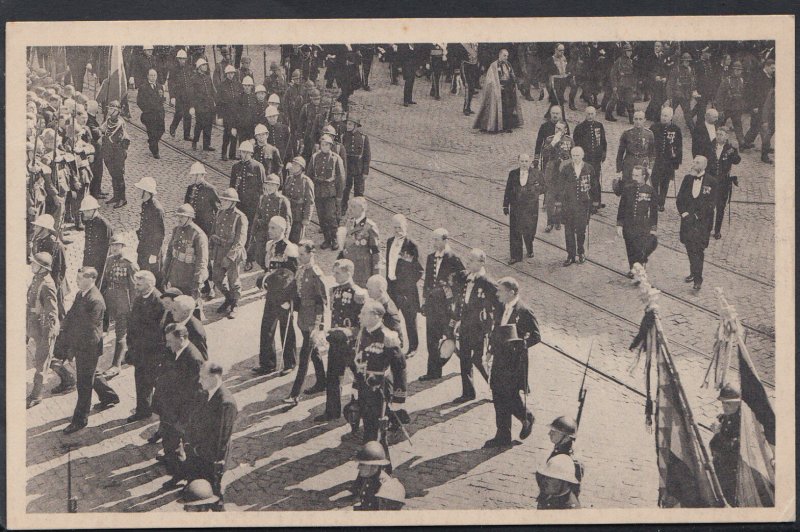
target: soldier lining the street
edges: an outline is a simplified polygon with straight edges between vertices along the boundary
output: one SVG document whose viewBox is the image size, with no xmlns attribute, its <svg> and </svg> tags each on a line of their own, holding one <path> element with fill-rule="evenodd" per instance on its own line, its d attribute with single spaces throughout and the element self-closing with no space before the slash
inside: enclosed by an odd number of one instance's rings
<svg viewBox="0 0 800 532">
<path fill-rule="evenodd" d="M 192 76 L 189 91 L 190 116 L 195 120 L 194 134 L 192 140 L 192 147 L 195 151 L 202 132 L 203 138 L 203 151 L 215 151 L 211 144 L 211 135 L 215 112 L 216 92 L 209 72 L 208 61 L 204 58 L 199 58 L 195 63 L 195 71 Z"/>
<path fill-rule="evenodd" d="M 165 236 L 164 210 L 157 198 L 157 183 L 152 177 L 144 177 L 134 186 L 141 191 L 141 204 L 140 225 L 136 232 L 138 240 L 137 251 L 137 262 L 140 269 L 147 270 L 158 276 L 161 272 L 163 257 L 162 247 Z M 160 287 L 160 280 L 156 277 L 156 285 Z"/>
<path fill-rule="evenodd" d="M 44 377 L 51 364 L 53 346 L 60 327 L 56 285 L 51 275 L 52 263 L 52 256 L 46 252 L 39 252 L 32 256 L 31 267 L 34 276 L 28 288 L 27 301 L 26 344 L 32 339 L 34 343 L 34 353 L 35 371 L 32 389 L 26 400 L 26 407 L 31 408 L 41 402 L 44 388 Z"/>
<path fill-rule="evenodd" d="M 580 483 L 575 474 L 575 466 L 571 457 L 565 454 L 556 454 L 546 461 L 545 466 L 535 473 L 540 492 L 537 501 L 537 509 L 543 510 L 548 509 L 581 509 L 578 494 Z"/>
<path fill-rule="evenodd" d="M 652 186 L 646 182 L 643 167 L 635 166 L 632 172 L 632 181 L 624 186 L 620 200 L 617 216 L 617 235 L 624 238 L 629 267 L 628 278 L 634 279 L 633 267 L 636 263 L 646 266 L 650 254 L 654 251 L 657 231 L 658 209 L 656 193 Z"/>
<path fill-rule="evenodd" d="M 120 105 L 116 99 L 108 103 L 108 113 L 106 121 L 100 126 L 102 153 L 102 159 L 111 176 L 113 193 L 112 198 L 106 201 L 107 204 L 114 204 L 114 208 L 118 208 L 127 204 L 125 182 L 125 164 L 127 157 L 127 151 L 130 144 L 130 139 L 126 130 L 125 121 L 119 117 Z"/>
<path fill-rule="evenodd" d="M 741 395 L 736 387 L 729 383 L 722 387 L 717 399 L 721 402 L 723 412 L 717 416 L 717 420 L 712 427 L 714 435 L 709 443 L 709 448 L 711 452 L 714 468 L 727 503 L 734 507 L 738 506 L 737 496 L 738 472 L 740 459 Z"/>
<path fill-rule="evenodd" d="M 296 243 L 305 238 L 305 231 L 310 221 L 310 217 L 315 205 L 315 197 L 314 184 L 309 176 L 305 174 L 306 162 L 302 156 L 296 156 L 288 166 L 288 174 L 284 183 L 283 192 L 290 202 L 292 215 L 291 223 L 287 237 L 291 242 Z"/>
<path fill-rule="evenodd" d="M 241 296 L 241 282 L 239 276 L 239 269 L 246 259 L 246 248 L 248 229 L 248 221 L 244 214 L 235 206 L 239 201 L 239 196 L 234 188 L 229 188 L 220 197 L 222 203 L 217 215 L 209 242 L 210 252 L 210 260 L 212 264 L 212 281 L 215 287 L 219 289 L 226 298 L 217 310 L 218 313 L 228 312 L 227 317 L 232 320 L 236 315 L 238 302 Z"/>
<path fill-rule="evenodd" d="M 187 65 L 188 56 L 185 50 L 181 49 L 176 52 L 176 61 L 169 73 L 169 87 L 172 105 L 174 106 L 174 116 L 169 128 L 170 135 L 174 138 L 178 125 L 183 121 L 183 140 L 188 141 L 192 140 L 191 133 L 192 118 L 189 112 L 190 106 L 190 95 L 192 80 L 192 72 L 191 67 Z"/>
</svg>

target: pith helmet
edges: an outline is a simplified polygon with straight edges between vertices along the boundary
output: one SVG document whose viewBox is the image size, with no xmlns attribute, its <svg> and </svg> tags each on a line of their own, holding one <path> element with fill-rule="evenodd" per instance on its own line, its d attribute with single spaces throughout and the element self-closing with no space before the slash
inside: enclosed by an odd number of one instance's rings
<svg viewBox="0 0 800 532">
<path fill-rule="evenodd" d="M 157 185 L 155 179 L 146 175 L 133 186 L 154 195 L 156 194 L 157 189 Z"/>
<path fill-rule="evenodd" d="M 575 464 L 570 456 L 566 454 L 557 454 L 547 461 L 543 469 L 539 471 L 541 475 L 552 478 L 565 481 L 574 484 L 580 483 L 576 477 L 575 472 Z"/>
<path fill-rule="evenodd" d="M 51 232 L 55 230 L 54 227 L 54 219 L 52 215 L 48 214 L 42 214 L 34 220 L 33 225 L 47 229 Z"/>
<path fill-rule="evenodd" d="M 386 456 L 383 446 L 377 441 L 372 440 L 368 442 L 361 447 L 357 453 L 356 458 L 359 464 L 370 465 L 387 465 L 390 463 Z"/>
<path fill-rule="evenodd" d="M 722 388 L 719 393 L 718 400 L 723 401 L 737 401 L 741 399 L 741 394 L 737 388 L 730 384 L 725 384 Z"/>
<path fill-rule="evenodd" d="M 204 165 L 200 162 L 196 162 L 192 164 L 189 174 L 192 175 L 203 174 L 207 173 L 206 172 Z"/>
<path fill-rule="evenodd" d="M 233 188 L 227 188 L 220 196 L 220 200 L 227 200 L 236 202 L 240 202 L 238 192 Z"/>
<path fill-rule="evenodd" d="M 96 210 L 100 208 L 98 201 L 92 195 L 87 195 L 82 201 L 80 207 L 80 211 Z"/>
</svg>

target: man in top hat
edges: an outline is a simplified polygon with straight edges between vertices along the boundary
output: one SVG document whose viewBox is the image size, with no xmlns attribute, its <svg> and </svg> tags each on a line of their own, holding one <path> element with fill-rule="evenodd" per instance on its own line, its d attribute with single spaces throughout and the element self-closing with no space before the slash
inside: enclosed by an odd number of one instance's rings
<svg viewBox="0 0 800 532">
<path fill-rule="evenodd" d="M 380 238 L 377 226 L 372 220 L 367 217 L 366 200 L 362 197 L 352 199 L 350 206 L 351 217 L 345 227 L 339 228 L 337 237 L 341 242 L 342 251 L 338 257 L 352 260 L 355 266 L 354 281 L 360 286 L 364 287 L 368 278 L 373 275 L 379 273 L 380 253 L 379 247 Z M 334 240 L 334 250 L 339 247 Z"/>
<path fill-rule="evenodd" d="M 283 160 L 280 152 L 277 147 L 268 142 L 269 135 L 269 131 L 268 127 L 262 124 L 258 124 L 254 127 L 255 143 L 253 157 L 254 160 L 262 164 L 266 175 L 275 174 L 281 174 L 283 170 Z"/>
<path fill-rule="evenodd" d="M 195 210 L 188 204 L 184 204 L 177 210 L 178 224 L 174 229 L 168 246 L 164 264 L 164 272 L 162 276 L 165 284 L 179 289 L 184 293 L 197 299 L 200 294 L 200 288 L 208 277 L 209 249 L 207 236 L 193 221 L 195 217 Z"/>
<path fill-rule="evenodd" d="M 105 274 L 102 279 L 100 288 L 105 302 L 108 319 L 114 323 L 115 337 L 115 344 L 114 355 L 111 367 L 105 372 L 104 377 L 110 379 L 118 374 L 124 359 L 127 350 L 126 339 L 131 303 L 134 298 L 134 275 L 139 269 L 131 250 L 126 248 L 125 242 L 120 235 L 114 235 L 111 240 L 108 260 L 105 269 Z"/>
<path fill-rule="evenodd" d="M 156 159 L 160 158 L 158 144 L 164 132 L 165 127 L 164 94 L 163 87 L 158 82 L 158 75 L 156 70 L 151 68 L 147 74 L 147 81 L 139 88 L 137 96 L 137 104 L 142 111 L 141 120 L 146 127 L 148 139 L 148 145 L 152 155 Z"/>
<path fill-rule="evenodd" d="M 674 182 L 675 172 L 682 162 L 683 150 L 682 142 L 683 138 L 681 130 L 673 121 L 673 111 L 670 106 L 661 107 L 660 121 L 653 123 L 650 127 L 654 137 L 655 151 L 655 157 L 650 178 L 651 184 L 656 191 L 658 197 L 659 211 L 663 212 L 667 193 L 670 183 Z"/>
<path fill-rule="evenodd" d="M 58 316 L 61 320 L 65 314 L 64 299 L 66 289 L 66 258 L 64 246 L 55 233 L 53 216 L 47 214 L 42 214 L 33 221 L 34 231 L 32 237 L 31 252 L 34 254 L 45 252 L 49 254 L 51 258 L 51 265 L 49 269 L 50 274 L 55 284 L 57 294 L 58 310 Z"/>
<path fill-rule="evenodd" d="M 731 119 L 738 143 L 741 145 L 745 144 L 742 122 L 742 114 L 746 111 L 748 106 L 745 98 L 746 84 L 743 77 L 743 67 L 741 61 L 735 61 L 732 66 L 732 74 L 722 79 L 717 90 L 715 104 L 720 115 L 717 126 L 722 126 L 726 124 L 728 119 Z"/>
<path fill-rule="evenodd" d="M 356 116 L 352 113 L 348 113 L 346 123 L 346 130 L 342 136 L 341 141 L 346 153 L 346 171 L 347 177 L 343 194 L 341 212 L 346 214 L 351 190 L 354 197 L 364 196 L 365 178 L 369 174 L 371 155 L 369 137 L 360 130 L 361 124 Z"/>
<path fill-rule="evenodd" d="M 278 149 L 282 161 L 290 161 L 293 157 L 295 153 L 292 132 L 289 125 L 281 122 L 282 116 L 276 107 L 268 106 L 264 113 L 267 127 L 269 134 L 268 138 L 271 140 L 273 145 Z"/>
<path fill-rule="evenodd" d="M 49 367 L 54 343 L 59 329 L 59 315 L 56 285 L 51 275 L 52 258 L 48 252 L 40 252 L 33 255 L 31 262 L 31 266 L 34 276 L 28 288 L 27 301 L 26 344 L 28 339 L 33 339 L 35 346 L 34 358 L 35 362 L 35 371 L 33 387 L 27 399 L 27 409 L 41 402 L 44 385 L 44 375 Z"/>
<path fill-rule="evenodd" d="M 239 197 L 235 189 L 229 188 L 220 197 L 222 204 L 216 218 L 211 236 L 209 240 L 210 250 L 210 259 L 212 263 L 212 280 L 214 284 L 225 296 L 225 300 L 218 309 L 217 313 L 222 313 L 228 310 L 228 318 L 235 318 L 237 304 L 241 296 L 241 283 L 239 277 L 239 269 L 246 257 L 246 248 L 248 229 L 248 221 L 244 214 L 235 206 L 239 201 Z M 227 278 L 227 289 L 224 285 Z"/>
<path fill-rule="evenodd" d="M 305 230 L 310 220 L 311 213 L 314 209 L 315 199 L 314 185 L 310 177 L 305 173 L 306 162 L 302 156 L 295 156 L 287 167 L 288 173 L 283 186 L 283 193 L 289 200 L 291 207 L 292 219 L 288 239 L 294 244 L 305 238 Z"/>
<path fill-rule="evenodd" d="M 216 109 L 217 113 L 222 119 L 224 129 L 222 143 L 221 159 L 225 162 L 229 158 L 233 159 L 236 155 L 237 135 L 237 130 L 239 115 L 239 103 L 241 95 L 243 91 L 241 83 L 236 77 L 236 70 L 234 66 L 230 64 L 224 67 L 224 78 L 219 85 L 215 85 L 217 89 L 216 96 Z"/>
<path fill-rule="evenodd" d="M 108 112 L 106 121 L 100 126 L 102 151 L 102 159 L 111 176 L 113 192 L 112 197 L 105 203 L 114 205 L 115 209 L 127 205 L 125 182 L 125 164 L 127 156 L 127 151 L 130 144 L 130 138 L 127 133 L 124 120 L 120 118 L 120 104 L 116 99 L 108 103 Z"/>
<path fill-rule="evenodd" d="M 109 245 L 114 232 L 109 221 L 99 213 L 99 205 L 96 199 L 91 196 L 86 196 L 81 205 L 81 213 L 85 222 L 85 239 L 82 265 L 96 268 L 101 282 L 109 252 Z"/>
<path fill-rule="evenodd" d="M 632 181 L 624 186 L 620 200 L 617 216 L 617 235 L 624 238 L 629 267 L 628 277 L 633 279 L 633 265 L 638 263 L 645 267 L 649 256 L 655 248 L 654 243 L 657 230 L 658 206 L 658 200 L 654 188 L 645 181 L 643 168 L 637 166 L 633 168 Z"/>
<path fill-rule="evenodd" d="M 690 275 L 685 278 L 685 282 L 694 282 L 694 290 L 700 290 L 703 280 L 703 274 L 704 251 L 708 244 L 713 222 L 713 214 L 716 198 L 717 180 L 706 172 L 707 160 L 703 155 L 697 155 L 692 162 L 690 173 L 685 176 L 676 197 L 676 207 L 681 218 L 680 231 L 680 240 L 686 248 L 690 266 Z"/>
<path fill-rule="evenodd" d="M 142 191 L 142 198 L 140 220 L 140 225 L 136 232 L 138 240 L 137 253 L 137 262 L 140 269 L 147 270 L 156 275 L 160 275 L 163 257 L 162 247 L 165 236 L 164 210 L 156 197 L 157 189 L 156 181 L 152 177 L 146 176 L 136 183 L 135 187 Z M 160 285 L 158 278 L 156 283 Z"/>
<path fill-rule="evenodd" d="M 216 92 L 211 78 L 208 73 L 208 63 L 203 57 L 195 62 L 195 72 L 192 77 L 189 93 L 190 114 L 195 120 L 195 127 L 192 142 L 192 148 L 196 150 L 198 141 L 202 131 L 203 139 L 203 151 L 213 151 L 211 144 L 211 134 L 215 113 Z"/>
<path fill-rule="evenodd" d="M 269 239 L 268 230 L 269 221 L 275 216 L 283 217 L 287 221 L 287 225 L 291 226 L 292 215 L 290 201 L 279 190 L 281 179 L 274 172 L 267 176 L 260 201 L 255 215 L 251 232 L 251 237 L 248 243 L 247 252 L 248 257 L 245 269 L 251 270 L 254 262 L 263 266 L 266 243 Z"/>
<path fill-rule="evenodd" d="M 679 106 L 681 106 L 685 124 L 690 132 L 694 129 L 694 124 L 692 118 L 690 102 L 693 97 L 697 97 L 695 73 L 691 65 L 692 61 L 692 55 L 688 52 L 683 52 L 679 64 L 673 67 L 668 76 L 666 89 L 667 103 L 672 107 L 673 111 Z"/>
<path fill-rule="evenodd" d="M 717 398 L 722 404 L 723 413 L 717 416 L 717 420 L 712 427 L 714 434 L 709 444 L 715 471 L 727 503 L 732 506 L 738 506 L 738 501 L 736 496 L 738 480 L 738 470 L 740 458 L 741 395 L 738 389 L 733 385 L 729 383 L 723 386 Z"/>
<path fill-rule="evenodd" d="M 169 128 L 170 135 L 175 138 L 175 133 L 179 124 L 183 121 L 183 141 L 190 141 L 192 118 L 189 112 L 190 106 L 190 94 L 193 74 L 191 66 L 187 64 L 188 59 L 187 52 L 182 49 L 177 51 L 176 57 L 176 61 L 169 73 L 169 89 L 172 100 L 171 102 L 175 108 L 174 116 Z"/>
<path fill-rule="evenodd" d="M 252 223 L 258 206 L 260 197 L 263 191 L 263 186 L 266 176 L 265 168 L 261 163 L 253 159 L 254 146 L 252 141 L 243 141 L 238 148 L 242 160 L 236 163 L 231 170 L 230 188 L 235 189 L 240 199 L 239 209 L 246 215 L 248 222 L 248 227 L 252 228 Z M 247 239 L 251 236 L 248 228 Z"/>
<path fill-rule="evenodd" d="M 339 211 L 344 187 L 345 175 L 344 163 L 340 156 L 332 151 L 333 139 L 328 135 L 323 135 L 320 139 L 320 150 L 314 153 L 309 162 L 307 172 L 314 185 L 314 195 L 318 218 L 324 239 L 320 249 L 339 249 L 336 240 L 336 233 L 341 213 Z"/>
</svg>

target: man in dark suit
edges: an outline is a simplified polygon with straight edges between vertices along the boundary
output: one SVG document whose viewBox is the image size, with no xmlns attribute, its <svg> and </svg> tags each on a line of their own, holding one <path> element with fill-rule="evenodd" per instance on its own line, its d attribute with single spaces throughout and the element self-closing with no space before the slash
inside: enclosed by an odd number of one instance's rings
<svg viewBox="0 0 800 532">
<path fill-rule="evenodd" d="M 183 324 L 187 328 L 189 335 L 189 340 L 202 356 L 203 360 L 208 360 L 208 353 L 207 338 L 202 321 L 193 314 L 196 307 L 196 302 L 191 296 L 185 295 L 177 295 L 170 306 L 172 323 Z"/>
<path fill-rule="evenodd" d="M 129 317 L 128 332 L 128 359 L 135 367 L 134 375 L 136 392 L 136 410 L 126 421 L 133 422 L 150 418 L 152 414 L 152 399 L 159 367 L 164 353 L 164 338 L 161 323 L 165 310 L 161 294 L 155 287 L 155 277 L 151 271 L 139 270 L 134 276 L 134 287 L 136 294 Z"/>
<path fill-rule="evenodd" d="M 715 205 L 714 236 L 717 240 L 721 238 L 721 227 L 724 217 L 726 206 L 730 199 L 734 182 L 738 187 L 738 178 L 730 175 L 732 166 L 741 163 L 741 158 L 737 148 L 737 143 L 735 139 L 729 139 L 730 131 L 725 125 L 716 129 L 717 137 L 713 145 L 712 156 L 708 163 L 708 172 L 716 178 L 717 188 Z"/>
<path fill-rule="evenodd" d="M 408 352 L 407 357 L 411 357 L 418 348 L 419 342 L 417 327 L 417 314 L 420 308 L 420 302 L 417 284 L 422 277 L 423 269 L 419 261 L 419 252 L 416 243 L 407 236 L 407 219 L 401 214 L 397 214 L 392 217 L 394 235 L 387 240 L 386 253 L 386 268 L 387 290 L 389 297 L 395 302 L 402 314 L 406 325 L 408 340 Z"/>
<path fill-rule="evenodd" d="M 211 485 L 215 495 L 220 497 L 220 506 L 222 502 L 221 482 L 226 466 L 231 437 L 238 413 L 238 408 L 232 393 L 222 383 L 222 367 L 212 362 L 205 362 L 199 371 L 199 384 L 201 389 L 195 398 L 194 406 L 188 427 L 185 431 L 184 448 L 186 459 L 183 465 L 184 477 L 190 482 L 196 479 L 207 479 Z"/>
<path fill-rule="evenodd" d="M 511 416 L 517 417 L 522 423 L 520 439 L 526 439 L 532 432 L 534 417 L 521 398 L 519 392 L 524 392 L 526 399 L 530 392 L 528 382 L 528 349 L 542 341 L 537 320 L 529 308 L 519 300 L 519 284 L 513 277 L 506 277 L 499 280 L 497 286 L 497 295 L 500 305 L 494 319 L 494 326 L 490 341 L 491 386 L 496 417 L 496 435 L 484 444 L 485 448 L 501 447 L 511 445 Z M 520 340 L 520 346 L 509 346 L 509 340 Z M 514 326 L 513 334 L 508 326 Z"/>
<path fill-rule="evenodd" d="M 473 383 L 472 368 L 474 365 L 488 383 L 489 376 L 483 364 L 483 357 L 485 353 L 485 342 L 491 331 L 495 312 L 499 304 L 496 295 L 496 286 L 487 276 L 485 268 L 486 255 L 484 251 L 474 247 L 467 258 L 467 269 L 454 275 L 454 325 L 459 331 L 460 344 L 459 351 L 461 366 L 462 393 L 454 402 L 458 404 L 476 399 L 476 391 Z"/>
<path fill-rule="evenodd" d="M 98 274 L 93 267 L 83 267 L 78 271 L 77 282 L 79 291 L 75 297 L 74 303 L 62 322 L 63 347 L 69 351 L 68 358 L 75 358 L 78 398 L 71 423 L 64 430 L 65 435 L 76 432 L 87 426 L 92 397 L 92 390 L 96 391 L 100 401 L 98 405 L 99 409 L 109 408 L 119 403 L 119 397 L 103 378 L 96 374 L 96 367 L 103 348 L 103 318 L 105 311 L 105 303 L 99 290 L 95 285 Z"/>
<path fill-rule="evenodd" d="M 413 88 L 416 75 L 416 69 L 418 64 L 419 50 L 419 45 L 411 43 L 397 44 L 397 50 L 398 60 L 401 65 L 402 73 L 404 81 L 404 92 L 403 105 L 406 107 L 417 103 L 413 100 Z"/>
<path fill-rule="evenodd" d="M 423 287 L 423 314 L 426 318 L 426 331 L 428 358 L 427 365 L 427 372 L 420 380 L 434 380 L 442 377 L 442 366 L 439 353 L 439 344 L 443 336 L 450 334 L 450 322 L 451 316 L 450 301 L 452 297 L 451 275 L 464 269 L 463 263 L 451 250 L 448 243 L 449 234 L 446 229 L 439 228 L 433 231 L 433 241 L 434 253 L 429 254 L 426 261 L 425 276 Z"/>
<path fill-rule="evenodd" d="M 701 155 L 708 160 L 711 158 L 711 153 L 713 149 L 713 144 L 716 138 L 716 126 L 719 116 L 718 112 L 715 109 L 711 108 L 705 112 L 705 120 L 702 124 L 698 124 L 692 132 L 692 156 L 695 157 Z"/>
<path fill-rule="evenodd" d="M 685 245 L 690 263 L 690 275 L 685 278 L 685 282 L 694 282 L 694 289 L 698 290 L 702 287 L 703 275 L 704 250 L 708 247 L 710 233 L 713 221 L 716 189 L 716 180 L 706 172 L 707 160 L 703 155 L 696 155 L 693 161 L 690 173 L 685 176 L 676 197 L 676 207 L 681 218 L 680 235 L 680 241 Z"/>
<path fill-rule="evenodd" d="M 604 206 L 601 202 L 601 167 L 606 158 L 607 150 L 606 136 L 603 124 L 596 120 L 596 109 L 592 106 L 587 106 L 585 110 L 585 120 L 575 127 L 573 135 L 573 140 L 576 146 L 583 148 L 586 162 L 591 166 L 594 172 L 591 191 L 592 205 L 592 212 L 596 213 L 598 209 Z"/>
<path fill-rule="evenodd" d="M 544 177 L 541 170 L 531 164 L 531 158 L 529 154 L 519 154 L 519 167 L 510 171 L 508 176 L 503 203 L 503 213 L 509 216 L 510 265 L 522 261 L 523 243 L 529 258 L 534 256 L 533 245 L 538 223 L 539 197 L 544 191 Z"/>
<path fill-rule="evenodd" d="M 585 262 L 585 252 L 584 245 L 589 221 L 591 200 L 590 195 L 592 178 L 594 171 L 591 166 L 583 161 L 583 149 L 575 146 L 571 151 L 571 162 L 563 166 L 559 175 L 560 185 L 558 189 L 557 203 L 561 203 L 565 230 L 565 240 L 568 256 L 563 265 L 568 266 L 576 262 L 575 256 L 577 251 L 577 262 L 581 264 Z"/>
<path fill-rule="evenodd" d="M 139 88 L 137 98 L 137 104 L 142 111 L 141 120 L 147 131 L 149 148 L 154 158 L 160 159 L 158 144 L 165 130 L 165 122 L 164 99 L 163 87 L 159 84 L 157 79 L 158 75 L 155 69 L 149 69 L 147 76 L 147 82 Z"/>
<path fill-rule="evenodd" d="M 674 180 L 675 172 L 682 162 L 683 150 L 681 129 L 673 123 L 674 112 L 671 107 L 666 106 L 661 109 L 660 122 L 654 122 L 650 127 L 654 137 L 656 155 L 650 178 L 651 184 L 656 191 L 657 195 L 659 211 L 663 212 L 669 184 Z"/>
<path fill-rule="evenodd" d="M 752 74 L 749 85 L 749 95 L 747 99 L 751 107 L 750 118 L 750 126 L 744 138 L 744 144 L 740 147 L 745 150 L 753 147 L 755 139 L 759 135 L 762 122 L 763 105 L 770 90 L 774 89 L 775 85 L 775 63 L 774 59 L 767 59 L 762 69 Z"/>
</svg>

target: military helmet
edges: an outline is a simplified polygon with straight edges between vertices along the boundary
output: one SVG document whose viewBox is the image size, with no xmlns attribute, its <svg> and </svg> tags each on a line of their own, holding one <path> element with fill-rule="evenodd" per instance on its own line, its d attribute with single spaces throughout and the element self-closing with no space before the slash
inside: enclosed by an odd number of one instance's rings
<svg viewBox="0 0 800 532">
<path fill-rule="evenodd" d="M 308 91 L 309 98 L 319 98 L 321 97 L 321 93 L 318 89 L 314 87 L 315 88 L 310 88 L 309 93 Z"/>
<path fill-rule="evenodd" d="M 203 65 L 208 65 L 208 61 L 204 58 L 200 57 L 202 58 L 198 58 L 195 64 L 195 67 L 198 68 Z"/>
<path fill-rule="evenodd" d="M 255 127 L 254 131 L 254 135 L 257 136 L 261 134 L 269 134 L 269 130 L 268 129 L 265 125 L 261 124 L 257 124 Z"/>
<path fill-rule="evenodd" d="M 233 73 L 237 72 L 235 67 L 231 65 L 227 65 L 224 70 L 224 74 Z"/>
<path fill-rule="evenodd" d="M 96 210 L 100 208 L 98 201 L 92 195 L 86 195 L 82 201 L 79 209 L 81 212 L 86 211 L 92 210 Z"/>
<path fill-rule="evenodd" d="M 261 84 L 260 84 L 256 86 L 255 87 L 254 92 L 257 93 L 261 92 L 265 93 L 267 92 L 265 86 Z"/>
<path fill-rule="evenodd" d="M 277 116 L 280 114 L 277 108 L 276 108 L 272 106 L 268 106 L 265 110 L 265 117 L 270 118 L 268 117 Z"/>
<path fill-rule="evenodd" d="M 377 441 L 373 440 L 366 443 L 359 449 L 356 455 L 356 459 L 360 464 L 367 465 L 389 465 L 390 461 L 386 457 L 385 451 L 382 445 Z"/>
<path fill-rule="evenodd" d="M 546 462 L 545 466 L 538 473 L 544 476 L 568 482 L 574 484 L 581 484 L 576 477 L 575 468 L 575 463 L 569 454 L 556 454 Z"/>
<path fill-rule="evenodd" d="M 729 383 L 723 386 L 720 391 L 718 398 L 718 400 L 725 402 L 726 401 L 737 401 L 741 400 L 741 395 L 739 391 L 736 387 Z"/>
<path fill-rule="evenodd" d="M 253 78 L 249 76 L 245 76 L 242 81 L 242 85 L 245 86 L 253 86 L 254 84 Z"/>
<path fill-rule="evenodd" d="M 274 173 L 270 173 L 266 178 L 265 183 L 270 184 L 275 184 L 280 185 L 281 181 L 280 177 L 276 174 Z"/>
<path fill-rule="evenodd" d="M 742 69 L 743 67 L 742 63 L 739 61 L 735 61 L 732 65 L 732 69 Z"/>
<path fill-rule="evenodd" d="M 297 156 L 292 159 L 292 163 L 296 164 L 300 166 L 305 170 L 306 166 L 306 162 L 304 158 L 301 156 Z"/>
<path fill-rule="evenodd" d="M 195 210 L 191 205 L 187 203 L 178 208 L 176 214 L 179 216 L 188 217 L 194 219 L 196 215 Z"/>
<path fill-rule="evenodd" d="M 404 502 L 406 498 L 406 491 L 399 479 L 392 477 L 382 482 L 376 494 L 376 496 L 382 499 L 399 502 Z"/>
<path fill-rule="evenodd" d="M 177 51 L 176 58 L 184 58 L 184 59 L 188 58 L 187 53 L 185 50 L 182 49 Z"/>
<path fill-rule="evenodd" d="M 337 134 L 336 130 L 332 125 L 328 124 L 329 125 L 325 125 L 322 129 L 322 133 L 334 136 Z"/>
<path fill-rule="evenodd" d="M 253 143 L 251 141 L 247 140 L 242 142 L 241 142 L 238 149 L 242 152 L 246 152 L 253 153 L 254 149 Z"/>
<path fill-rule="evenodd" d="M 692 60 L 692 56 L 691 53 L 687 52 L 683 52 L 681 56 L 681 60 Z"/>
<path fill-rule="evenodd" d="M 320 144 L 327 142 L 327 143 L 331 144 L 335 143 L 334 142 L 333 138 L 329 135 L 327 134 L 323 134 L 320 138 Z"/>
<path fill-rule="evenodd" d="M 623 51 L 632 51 L 632 45 L 629 43 L 625 43 L 623 46 Z"/>
<path fill-rule="evenodd" d="M 214 494 L 213 489 L 208 480 L 204 479 L 195 479 L 186 486 L 183 491 L 183 504 L 186 506 L 197 506 L 207 504 L 211 504 L 219 502 L 219 497 Z"/>
<path fill-rule="evenodd" d="M 560 416 L 555 418 L 551 424 L 550 423 L 550 428 L 562 433 L 563 434 L 568 436 L 575 437 L 578 428 L 577 423 L 573 418 L 566 416 Z"/>
<path fill-rule="evenodd" d="M 206 174 L 206 171 L 204 165 L 200 162 L 194 162 L 191 167 L 189 174 L 191 175 Z"/>
<path fill-rule="evenodd" d="M 50 272 L 52 269 L 52 257 L 50 253 L 46 252 L 40 252 L 35 254 L 32 258 L 33 262 L 46 269 Z"/>
<path fill-rule="evenodd" d="M 126 245 L 125 241 L 120 234 L 114 234 L 111 239 L 110 241 L 110 245 Z"/>
<path fill-rule="evenodd" d="M 139 189 L 145 191 L 151 194 L 155 195 L 157 190 L 157 185 L 155 179 L 149 176 L 145 176 L 133 185 Z"/>
<path fill-rule="evenodd" d="M 120 102 L 117 100 L 113 100 L 108 104 L 108 108 L 115 108 L 119 109 L 120 107 Z"/>
<path fill-rule="evenodd" d="M 230 201 L 239 202 L 240 201 L 238 193 L 235 188 L 227 188 L 220 196 L 220 200 L 226 200 Z"/>
<path fill-rule="evenodd" d="M 53 216 L 49 214 L 42 214 L 33 221 L 33 225 L 47 229 L 50 231 L 55 231 L 54 226 L 55 224 Z"/>
</svg>

